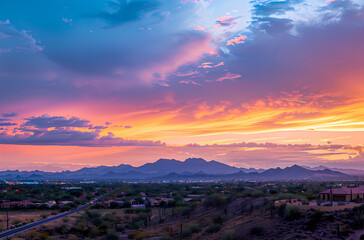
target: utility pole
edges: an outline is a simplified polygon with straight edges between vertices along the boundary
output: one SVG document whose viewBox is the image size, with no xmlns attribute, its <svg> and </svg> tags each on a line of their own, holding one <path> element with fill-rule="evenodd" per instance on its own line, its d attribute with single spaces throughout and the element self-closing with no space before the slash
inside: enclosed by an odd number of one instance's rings
<svg viewBox="0 0 364 240">
<path fill-rule="evenodd" d="M 181 221 L 180 228 L 180 239 L 184 238 L 183 237 L 183 225 L 182 227 L 183 223 Z"/>
<path fill-rule="evenodd" d="M 161 222 L 162 221 L 161 216 L 160 207 L 158 206 L 159 220 L 161 224 Z"/>
<path fill-rule="evenodd" d="M 9 223 L 10 219 L 8 211 L 6 211 L 6 216 L 4 216 L 4 219 L 7 225 L 7 231 L 9 228 Z"/>
<path fill-rule="evenodd" d="M 340 238 L 340 226 L 341 225 L 337 224 L 337 237 Z"/>
</svg>

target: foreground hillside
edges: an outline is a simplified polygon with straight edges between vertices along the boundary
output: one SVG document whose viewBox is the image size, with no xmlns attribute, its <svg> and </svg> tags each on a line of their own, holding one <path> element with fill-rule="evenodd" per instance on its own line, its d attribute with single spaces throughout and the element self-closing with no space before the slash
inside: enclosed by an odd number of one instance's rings
<svg viewBox="0 0 364 240">
<path fill-rule="evenodd" d="M 333 185 L 329 183 L 319 182 L 310 182 L 278 183 L 268 182 L 264 183 L 210 183 L 188 184 L 110 184 L 78 185 L 77 189 L 68 189 L 56 186 L 41 186 L 44 191 L 49 193 L 46 198 L 58 197 L 60 199 L 69 194 L 77 194 L 81 196 L 61 207 L 58 203 L 51 207 L 53 215 L 60 211 L 67 211 L 74 208 L 76 203 L 82 200 L 86 190 L 92 188 L 98 191 L 95 195 L 109 191 L 111 193 L 90 208 L 74 214 L 16 234 L 10 239 L 28 240 L 48 240 L 57 239 L 61 240 L 80 239 L 112 240 L 133 239 L 165 240 L 172 239 L 200 240 L 267 239 L 285 240 L 294 239 L 358 239 L 364 232 L 364 210 L 363 199 L 355 199 L 356 203 L 341 203 L 337 206 L 331 206 L 330 202 L 324 202 L 320 197 L 319 192 Z M 12 228 L 21 226 L 26 222 L 37 220 L 34 215 L 40 211 L 26 208 L 16 210 L 3 208 L 0 212 L 5 218 L 8 211 Z M 24 196 L 16 191 L 3 193 L 4 199 L 10 199 L 15 195 Z M 32 219 L 21 219 L 20 216 L 32 216 Z M 3 231 L 5 226 L 3 221 L 0 225 Z M 333 186 L 345 184 L 341 181 Z M 17 189 L 15 185 L 9 189 Z M 39 201 L 43 195 L 39 194 Z M 27 212 L 21 215 L 20 211 Z M 43 218 L 50 217 L 44 214 Z"/>
</svg>

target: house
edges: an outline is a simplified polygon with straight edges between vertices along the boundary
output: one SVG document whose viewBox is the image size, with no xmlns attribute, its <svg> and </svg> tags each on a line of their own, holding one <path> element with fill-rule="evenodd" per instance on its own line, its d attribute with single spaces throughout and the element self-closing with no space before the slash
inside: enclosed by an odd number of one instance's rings
<svg viewBox="0 0 364 240">
<path fill-rule="evenodd" d="M 148 200 L 150 204 L 152 207 L 156 207 L 159 206 L 160 202 L 159 200 L 152 198 L 148 198 Z"/>
<path fill-rule="evenodd" d="M 45 202 L 44 201 L 45 206 L 46 204 L 48 208 L 50 208 L 56 205 L 57 205 L 56 201 L 52 200 L 51 201 Z"/>
<path fill-rule="evenodd" d="M 320 192 L 320 198 L 327 201 L 331 201 L 331 194 L 332 196 L 332 201 L 339 202 L 350 202 L 356 200 L 354 199 L 359 199 L 363 200 L 364 196 L 364 185 L 360 186 L 351 188 L 346 187 L 330 189 Z"/>
<path fill-rule="evenodd" d="M 160 200 L 166 203 L 173 201 L 174 201 L 174 198 L 161 198 Z"/>
<path fill-rule="evenodd" d="M 7 202 L 0 204 L 0 208 L 8 208 L 6 209 L 13 208 L 28 208 L 34 205 L 35 204 L 27 200 L 22 200 L 24 201 L 19 201 Z"/>
<path fill-rule="evenodd" d="M 120 201 L 116 199 L 111 199 L 113 200 L 110 200 L 102 202 L 102 205 L 105 207 L 110 207 L 111 203 L 113 202 L 119 204 L 119 206 L 122 206 L 124 203 L 124 201 Z"/>
<path fill-rule="evenodd" d="M 70 203 L 73 203 L 73 201 L 60 201 L 59 204 L 60 208 L 61 207 Z"/>
<path fill-rule="evenodd" d="M 303 205 L 302 201 L 298 199 L 290 199 L 286 200 L 278 200 L 274 202 L 275 206 L 279 206 L 283 204 L 289 204 L 296 205 L 300 206 Z"/>
<path fill-rule="evenodd" d="M 183 198 L 183 201 L 186 205 L 186 203 L 191 201 L 194 199 L 190 198 Z"/>
<path fill-rule="evenodd" d="M 83 188 L 81 187 L 76 187 L 72 186 L 74 187 L 63 187 L 60 189 L 69 190 L 80 190 Z"/>
</svg>

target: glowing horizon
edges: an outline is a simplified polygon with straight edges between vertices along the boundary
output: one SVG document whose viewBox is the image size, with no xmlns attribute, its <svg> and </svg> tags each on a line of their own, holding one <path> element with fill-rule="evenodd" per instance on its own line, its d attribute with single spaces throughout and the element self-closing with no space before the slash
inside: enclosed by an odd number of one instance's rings
<svg viewBox="0 0 364 240">
<path fill-rule="evenodd" d="M 313 166 L 323 165 L 348 168 L 364 168 L 363 142 L 364 136 L 364 66 L 364 4 L 361 0 L 307 1 L 170 0 L 133 0 L 58 2 L 51 4 L 43 0 L 36 5 L 24 0 L 3 2 L 1 7 L 0 28 L 0 170 L 13 169 L 29 170 L 40 169 L 54 171 L 66 169 L 74 170 L 86 166 L 129 164 L 136 166 L 163 158 L 185 159 L 189 157 L 201 157 L 207 160 L 215 160 L 235 166 L 263 168 L 282 167 L 295 164 Z"/>
</svg>

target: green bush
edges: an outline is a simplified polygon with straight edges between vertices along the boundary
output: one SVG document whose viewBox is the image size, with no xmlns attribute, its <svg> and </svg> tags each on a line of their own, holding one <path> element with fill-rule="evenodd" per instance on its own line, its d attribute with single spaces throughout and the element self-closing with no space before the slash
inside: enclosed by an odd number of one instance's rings
<svg viewBox="0 0 364 240">
<path fill-rule="evenodd" d="M 285 219 L 292 220 L 297 219 L 301 217 L 301 213 L 300 208 L 296 205 L 287 205 L 285 209 L 285 211 L 284 215 Z"/>
<path fill-rule="evenodd" d="M 172 237 L 168 235 L 163 235 L 165 236 L 162 236 L 161 240 L 173 240 L 173 238 Z"/>
<path fill-rule="evenodd" d="M 236 235 L 235 230 L 231 229 L 229 230 L 227 230 L 222 233 L 221 240 L 234 240 L 236 238 L 235 235 L 235 233 Z"/>
<path fill-rule="evenodd" d="M 215 195 L 212 195 L 206 198 L 203 203 L 205 207 L 222 207 L 224 205 L 225 201 L 225 200 L 220 197 L 219 196 L 214 194 Z"/>
<path fill-rule="evenodd" d="M 183 229 L 182 233 L 184 237 L 190 236 L 191 235 L 200 231 L 200 227 L 196 224 L 193 224 L 189 225 Z"/>
<path fill-rule="evenodd" d="M 311 216 L 309 221 L 305 223 L 305 224 L 307 228 L 307 230 L 314 230 L 316 229 L 319 222 L 321 221 L 323 213 L 320 211 L 314 211 L 314 212 Z"/>
<path fill-rule="evenodd" d="M 351 217 L 352 215 L 353 226 L 357 228 L 362 228 L 364 225 L 364 204 L 361 205 L 357 207 L 354 207 L 352 210 Z"/>
<path fill-rule="evenodd" d="M 217 216 L 212 219 L 213 223 L 218 224 L 222 224 L 223 223 L 223 219 L 220 215 L 218 216 Z"/>
<path fill-rule="evenodd" d="M 250 230 L 250 233 L 251 235 L 260 236 L 264 234 L 264 228 L 263 228 L 259 226 L 254 226 L 256 227 L 252 227 Z"/>
<path fill-rule="evenodd" d="M 101 239 L 104 240 L 119 240 L 119 235 L 117 233 L 113 232 L 109 232 Z"/>
<path fill-rule="evenodd" d="M 222 227 L 222 225 L 218 224 L 211 224 L 206 230 L 207 233 L 212 233 L 220 231 L 220 230 Z"/>
</svg>

